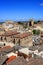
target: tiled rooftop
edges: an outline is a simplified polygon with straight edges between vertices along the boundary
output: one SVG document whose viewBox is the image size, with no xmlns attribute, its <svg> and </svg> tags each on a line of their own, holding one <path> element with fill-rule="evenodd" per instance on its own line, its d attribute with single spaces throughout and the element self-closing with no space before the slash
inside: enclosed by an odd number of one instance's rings
<svg viewBox="0 0 43 65">
<path fill-rule="evenodd" d="M 27 37 L 31 35 L 30 33 L 21 33 L 23 34 L 19 34 L 14 37 L 16 38 L 23 38 Z"/>
<path fill-rule="evenodd" d="M 13 47 L 9 46 L 4 46 L 6 47 L 0 48 L 0 54 L 4 55 L 8 53 L 13 51 Z"/>
<path fill-rule="evenodd" d="M 11 58 L 10 56 L 6 62 L 8 63 L 15 59 L 17 57 L 15 56 L 11 56 Z"/>
<path fill-rule="evenodd" d="M 0 34 L 0 36 L 9 36 L 19 34 L 19 32 L 15 31 L 7 31 L 2 34 Z"/>
<path fill-rule="evenodd" d="M 27 65 L 27 61 L 22 57 L 18 57 L 9 63 L 6 64 L 8 65 Z"/>
<path fill-rule="evenodd" d="M 28 65 L 43 65 L 43 59 L 41 58 L 31 58 L 29 61 Z"/>
</svg>

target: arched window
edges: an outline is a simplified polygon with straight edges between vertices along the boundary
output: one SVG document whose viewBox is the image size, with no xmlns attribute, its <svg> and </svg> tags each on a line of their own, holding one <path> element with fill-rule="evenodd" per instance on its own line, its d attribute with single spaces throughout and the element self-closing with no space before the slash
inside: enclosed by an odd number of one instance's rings
<svg viewBox="0 0 43 65">
<path fill-rule="evenodd" d="M 1 38 L 1 42 L 3 40 L 2 36 Z"/>
<path fill-rule="evenodd" d="M 6 40 L 6 37 L 3 39 Z"/>
<path fill-rule="evenodd" d="M 13 41 L 14 45 L 15 43 L 15 38 Z"/>
<path fill-rule="evenodd" d="M 19 38 L 18 44 L 20 45 L 20 40 Z"/>
</svg>

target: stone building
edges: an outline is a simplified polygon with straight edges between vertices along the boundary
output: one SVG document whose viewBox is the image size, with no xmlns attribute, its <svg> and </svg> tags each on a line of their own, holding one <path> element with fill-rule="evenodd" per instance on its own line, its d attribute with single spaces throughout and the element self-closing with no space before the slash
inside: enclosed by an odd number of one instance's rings
<svg viewBox="0 0 43 65">
<path fill-rule="evenodd" d="M 29 19 L 28 26 L 34 26 L 34 20 L 32 18 L 30 21 Z"/>
<path fill-rule="evenodd" d="M 20 34 L 16 31 L 12 32 L 14 31 L 7 31 L 2 34 L 0 34 L 0 41 L 2 41 L 5 42 L 3 41 L 9 42 L 13 42 L 15 35 Z"/>
<path fill-rule="evenodd" d="M 32 42 L 32 34 L 28 33 L 22 33 L 15 36 L 15 43 L 22 46 L 32 46 L 33 45 Z"/>
</svg>

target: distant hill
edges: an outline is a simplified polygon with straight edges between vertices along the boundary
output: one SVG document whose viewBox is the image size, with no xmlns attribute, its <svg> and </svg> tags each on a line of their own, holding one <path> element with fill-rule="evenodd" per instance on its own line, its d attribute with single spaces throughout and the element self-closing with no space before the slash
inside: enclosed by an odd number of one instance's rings
<svg viewBox="0 0 43 65">
<path fill-rule="evenodd" d="M 3 24 L 5 22 L 0 22 L 0 24 Z"/>
</svg>

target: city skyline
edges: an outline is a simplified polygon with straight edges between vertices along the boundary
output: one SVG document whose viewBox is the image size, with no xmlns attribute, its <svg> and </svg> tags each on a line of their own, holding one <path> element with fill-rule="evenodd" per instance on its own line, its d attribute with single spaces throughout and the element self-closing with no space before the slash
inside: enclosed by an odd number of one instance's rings
<svg viewBox="0 0 43 65">
<path fill-rule="evenodd" d="M 30 20 L 28 19 L 32 18 L 36 20 L 40 19 L 43 20 L 43 0 L 0 0 L 0 21 L 3 20 L 13 20 L 17 21 L 22 20 L 20 21 L 25 20 Z"/>
</svg>

